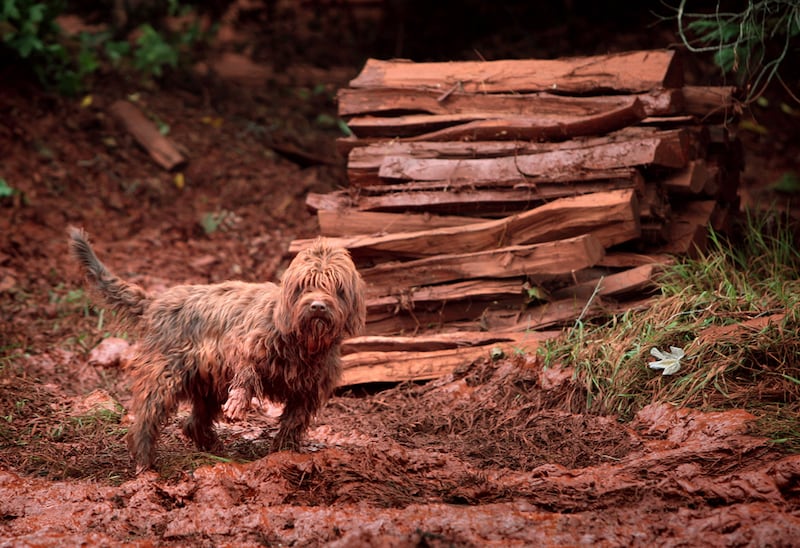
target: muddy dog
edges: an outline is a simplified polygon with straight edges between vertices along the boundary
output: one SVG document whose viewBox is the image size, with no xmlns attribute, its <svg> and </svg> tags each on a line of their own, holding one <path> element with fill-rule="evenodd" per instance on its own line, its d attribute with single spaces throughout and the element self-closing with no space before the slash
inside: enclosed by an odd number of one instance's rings
<svg viewBox="0 0 800 548">
<path fill-rule="evenodd" d="M 81 228 L 68 228 L 71 251 L 106 301 L 122 316 L 143 330 L 139 348 L 131 363 L 133 421 L 126 438 L 138 474 L 152 466 L 162 423 L 175 412 L 180 401 L 191 401 L 192 411 L 182 430 L 200 449 L 211 449 L 216 441 L 213 422 L 223 414 L 230 419 L 242 418 L 254 396 L 285 404 L 271 450 L 296 450 L 313 417 L 331 395 L 341 374 L 340 344 L 344 337 L 358 334 L 364 327 L 366 311 L 363 281 L 346 250 L 332 246 L 322 237 L 296 256 L 283 275 L 281 284 L 232 281 L 207 285 L 177 285 L 155 295 L 112 274 L 97 258 Z"/>
</svg>

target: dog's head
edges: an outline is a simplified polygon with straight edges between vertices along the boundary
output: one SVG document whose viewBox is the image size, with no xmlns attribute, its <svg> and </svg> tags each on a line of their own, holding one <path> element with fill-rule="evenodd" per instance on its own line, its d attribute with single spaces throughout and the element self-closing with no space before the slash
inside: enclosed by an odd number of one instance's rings
<svg viewBox="0 0 800 548">
<path fill-rule="evenodd" d="M 293 260 L 282 277 L 280 296 L 276 304 L 274 320 L 277 328 L 283 335 L 292 334 L 308 341 L 309 349 L 320 349 L 328 347 L 344 337 L 356 335 L 364 329 L 366 315 L 365 291 L 364 283 L 347 250 L 332 246 L 323 238 L 318 238 L 313 244 L 298 254 Z"/>
</svg>

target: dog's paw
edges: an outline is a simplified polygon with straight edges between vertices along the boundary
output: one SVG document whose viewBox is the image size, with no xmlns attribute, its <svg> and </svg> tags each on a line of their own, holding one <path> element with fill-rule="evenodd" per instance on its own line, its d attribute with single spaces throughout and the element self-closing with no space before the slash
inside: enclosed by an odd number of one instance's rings
<svg viewBox="0 0 800 548">
<path fill-rule="evenodd" d="M 222 407 L 224 417 L 229 421 L 236 421 L 244 419 L 247 411 L 249 410 L 251 399 L 245 388 L 232 388 L 229 392 L 227 400 Z"/>
<path fill-rule="evenodd" d="M 273 440 L 270 449 L 271 452 L 288 451 L 295 452 L 299 452 L 300 448 L 300 438 L 298 434 L 279 431 Z"/>
</svg>

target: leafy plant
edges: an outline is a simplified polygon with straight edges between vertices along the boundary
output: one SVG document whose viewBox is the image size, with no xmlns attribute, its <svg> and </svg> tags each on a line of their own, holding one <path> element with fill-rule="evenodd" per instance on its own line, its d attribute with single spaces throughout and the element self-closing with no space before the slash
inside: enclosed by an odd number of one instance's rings
<svg viewBox="0 0 800 548">
<path fill-rule="evenodd" d="M 687 0 L 682 0 L 675 10 L 679 35 L 685 46 L 692 52 L 713 52 L 716 64 L 727 74 L 735 74 L 740 84 L 748 83 L 750 90 L 750 97 L 756 97 L 770 81 L 776 78 L 783 84 L 779 71 L 780 66 L 785 62 L 800 34 L 800 3 L 789 0 L 750 0 L 742 11 L 722 12 L 719 7 L 712 13 L 697 13 L 687 12 Z"/>
<path fill-rule="evenodd" d="M 177 49 L 167 42 L 161 34 L 148 24 L 144 24 L 139 29 L 141 33 L 136 42 L 137 46 L 133 54 L 133 64 L 136 69 L 146 74 L 153 76 L 161 76 L 165 65 L 174 68 L 178 65 L 178 53 Z"/>
<path fill-rule="evenodd" d="M 0 36 L 5 47 L 13 52 L 17 57 L 30 63 L 40 80 L 47 85 L 55 85 L 65 92 L 71 91 L 78 76 L 69 64 L 69 56 L 64 46 L 57 41 L 59 32 L 55 19 L 63 9 L 62 2 L 40 2 L 28 0 L 4 0 L 0 5 Z"/>
<path fill-rule="evenodd" d="M 138 37 L 133 47 L 126 41 L 114 41 L 108 31 L 93 33 L 82 32 L 75 38 L 69 39 L 62 36 L 55 18 L 64 11 L 65 3 L 58 0 L 1 0 L 0 5 L 0 44 L 11 51 L 12 55 L 27 62 L 44 86 L 54 88 L 66 95 L 73 95 L 84 91 L 88 77 L 100 70 L 105 60 L 114 68 L 122 67 L 127 61 L 137 71 L 148 77 L 160 77 L 166 68 L 174 68 L 178 66 L 182 52 L 197 43 L 203 36 L 198 25 L 194 23 L 184 30 L 174 34 L 163 33 L 149 24 L 144 24 L 139 27 Z M 184 13 L 188 8 L 180 4 L 179 0 L 169 0 L 169 10 L 171 14 Z"/>
</svg>

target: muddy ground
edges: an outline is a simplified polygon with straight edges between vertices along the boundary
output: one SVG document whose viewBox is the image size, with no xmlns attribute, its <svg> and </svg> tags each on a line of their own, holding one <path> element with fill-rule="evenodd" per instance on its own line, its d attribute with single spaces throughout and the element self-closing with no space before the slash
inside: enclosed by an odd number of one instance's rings
<svg viewBox="0 0 800 548">
<path fill-rule="evenodd" d="M 266 404 L 241 423 L 219 425 L 222 444 L 211 453 L 199 453 L 180 433 L 181 412 L 165 429 L 155 470 L 135 477 L 123 442 L 130 393 L 123 367 L 126 334 L 92 301 L 67 254 L 65 228 L 71 224 L 85 227 L 104 261 L 118 273 L 153 290 L 175 283 L 208 283 L 234 278 L 250 281 L 277 280 L 288 261 L 286 250 L 291 239 L 314 236 L 318 228 L 303 204 L 307 191 L 324 192 L 347 184 L 335 147 L 334 92 L 361 68 L 355 65 L 335 70 L 308 69 L 299 62 L 258 88 L 213 78 L 172 76 L 156 85 L 109 74 L 96 77 L 90 100 L 49 95 L 12 67 L 5 69 L 0 97 L 0 175 L 15 192 L 0 202 L 0 545 L 197 546 L 326 545 L 334 546 L 693 545 L 788 546 L 800 543 L 800 456 L 778 452 L 768 440 L 747 434 L 753 417 L 743 411 L 701 413 L 652 403 L 630 422 L 584 413 L 586 399 L 567 369 L 544 369 L 535 356 L 478 362 L 434 383 L 343 390 L 324 408 L 300 452 L 268 453 L 279 410 Z M 157 166 L 106 113 L 111 103 L 127 97 L 164 124 L 189 160 L 182 181 Z"/>
</svg>

